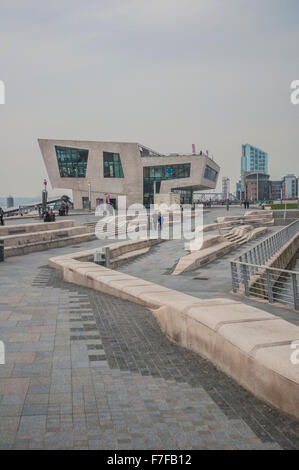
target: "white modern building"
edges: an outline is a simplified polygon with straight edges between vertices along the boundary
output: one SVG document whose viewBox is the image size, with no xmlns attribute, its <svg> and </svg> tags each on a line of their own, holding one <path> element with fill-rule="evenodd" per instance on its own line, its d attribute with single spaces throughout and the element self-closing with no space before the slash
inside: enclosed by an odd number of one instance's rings
<svg viewBox="0 0 299 470">
<path fill-rule="evenodd" d="M 92 209 L 102 202 L 109 196 L 111 203 L 117 207 L 117 197 L 121 195 L 127 196 L 127 204 L 140 203 L 146 206 L 154 202 L 154 193 L 167 194 L 171 192 L 181 192 L 183 202 L 192 202 L 192 194 L 194 190 L 202 190 L 215 189 L 220 169 L 216 162 L 205 154 L 179 154 L 163 155 L 137 143 L 84 141 L 40 139 L 38 141 L 52 187 L 59 188 L 72 189 L 73 195 L 74 207 L 78 209 L 89 207 L 89 194 Z"/>
<path fill-rule="evenodd" d="M 282 178 L 282 193 L 284 198 L 295 198 L 297 197 L 298 187 L 297 177 L 293 174 L 288 174 Z"/>
<path fill-rule="evenodd" d="M 230 190 L 230 179 L 228 177 L 224 176 L 223 178 L 222 176 L 222 192 L 223 198 L 225 198 L 226 199 L 229 194 Z"/>
</svg>

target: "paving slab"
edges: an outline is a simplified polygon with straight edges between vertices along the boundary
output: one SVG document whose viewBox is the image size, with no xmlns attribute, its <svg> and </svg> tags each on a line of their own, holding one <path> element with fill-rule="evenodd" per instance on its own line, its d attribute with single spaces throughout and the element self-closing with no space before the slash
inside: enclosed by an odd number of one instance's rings
<svg viewBox="0 0 299 470">
<path fill-rule="evenodd" d="M 24 354 L 23 363 L 20 355 L 10 356 L 10 362 L 0 368 L 0 411 L 15 416 L 0 416 L 0 448 L 30 449 L 97 448 L 103 449 L 174 448 L 212 448 L 262 448 L 299 448 L 299 430 L 296 422 L 264 404 L 202 357 L 170 342 L 162 333 L 151 311 L 141 306 L 86 288 L 63 282 L 61 272 L 47 267 L 47 258 L 76 251 L 76 248 L 66 247 L 15 258 L 10 258 L 0 267 L 0 311 L 11 311 L 15 318 L 25 312 L 33 317 L 25 319 L 24 332 L 16 334 L 12 325 L 5 332 L 7 352 Z M 96 247 L 98 242 L 90 242 L 86 247 Z M 9 282 L 14 277 L 14 286 Z"/>
</svg>

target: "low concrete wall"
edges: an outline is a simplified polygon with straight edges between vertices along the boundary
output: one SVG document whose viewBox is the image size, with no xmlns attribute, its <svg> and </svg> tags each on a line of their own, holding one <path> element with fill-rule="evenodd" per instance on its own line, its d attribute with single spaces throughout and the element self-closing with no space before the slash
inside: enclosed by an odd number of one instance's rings
<svg viewBox="0 0 299 470">
<path fill-rule="evenodd" d="M 2 237 L 4 244 L 5 248 L 10 247 L 24 246 L 24 245 L 46 241 L 55 240 L 88 233 L 86 228 L 83 226 L 78 226 L 74 227 L 70 227 L 44 231 L 38 232 L 28 233 L 17 235 L 11 235 Z"/>
<path fill-rule="evenodd" d="M 73 220 L 64 220 L 62 221 L 43 223 L 45 222 L 37 223 L 26 224 L 10 225 L 0 226 L 0 237 L 12 235 L 19 235 L 27 233 L 31 233 L 51 230 L 64 229 L 80 225 L 77 221 Z"/>
<path fill-rule="evenodd" d="M 228 374 L 261 399 L 294 417 L 299 420 L 299 367 L 291 363 L 291 342 L 299 339 L 299 328 L 266 312 L 234 300 L 224 299 L 202 300 L 132 276 L 79 260 L 92 257 L 96 249 L 53 258 L 49 260 L 49 265 L 62 270 L 65 280 L 134 302 L 151 308 L 161 328 L 171 340 L 202 355 L 212 361 L 215 365 Z"/>
<path fill-rule="evenodd" d="M 35 242 L 24 245 L 17 246 L 13 246 L 5 248 L 5 257 L 18 256 L 28 254 L 39 251 L 44 251 L 53 248 L 58 248 L 79 243 L 95 240 L 96 236 L 92 233 L 84 233 L 79 235 L 75 235 L 59 239 L 59 238 L 48 240 Z"/>
</svg>

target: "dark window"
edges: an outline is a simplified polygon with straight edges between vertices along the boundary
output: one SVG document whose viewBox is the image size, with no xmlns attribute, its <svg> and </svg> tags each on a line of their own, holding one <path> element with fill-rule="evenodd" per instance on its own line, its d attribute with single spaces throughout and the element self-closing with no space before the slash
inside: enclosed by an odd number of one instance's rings
<svg viewBox="0 0 299 470">
<path fill-rule="evenodd" d="M 205 167 L 204 178 L 208 179 L 212 181 L 216 181 L 217 173 L 217 171 L 216 171 L 209 166 L 208 165 Z"/>
<path fill-rule="evenodd" d="M 124 175 L 120 158 L 120 155 L 117 153 L 103 152 L 103 156 L 104 176 L 106 178 L 124 178 Z"/>
<path fill-rule="evenodd" d="M 85 178 L 88 159 L 88 150 L 57 146 L 55 146 L 56 154 L 60 173 L 60 177 Z"/>
<path fill-rule="evenodd" d="M 144 204 L 146 207 L 154 202 L 154 182 L 156 182 L 156 192 L 159 193 L 161 181 L 166 180 L 171 180 L 181 178 L 186 178 L 190 177 L 190 163 L 183 163 L 185 164 L 164 165 L 145 167 L 143 168 L 144 186 Z"/>
</svg>

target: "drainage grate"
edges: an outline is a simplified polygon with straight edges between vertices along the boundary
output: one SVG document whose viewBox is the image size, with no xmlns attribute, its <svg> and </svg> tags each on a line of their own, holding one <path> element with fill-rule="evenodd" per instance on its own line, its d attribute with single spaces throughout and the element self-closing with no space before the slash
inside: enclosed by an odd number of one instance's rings
<svg viewBox="0 0 299 470">
<path fill-rule="evenodd" d="M 196 280 L 209 280 L 209 278 L 207 277 L 196 277 L 192 279 Z"/>
</svg>

